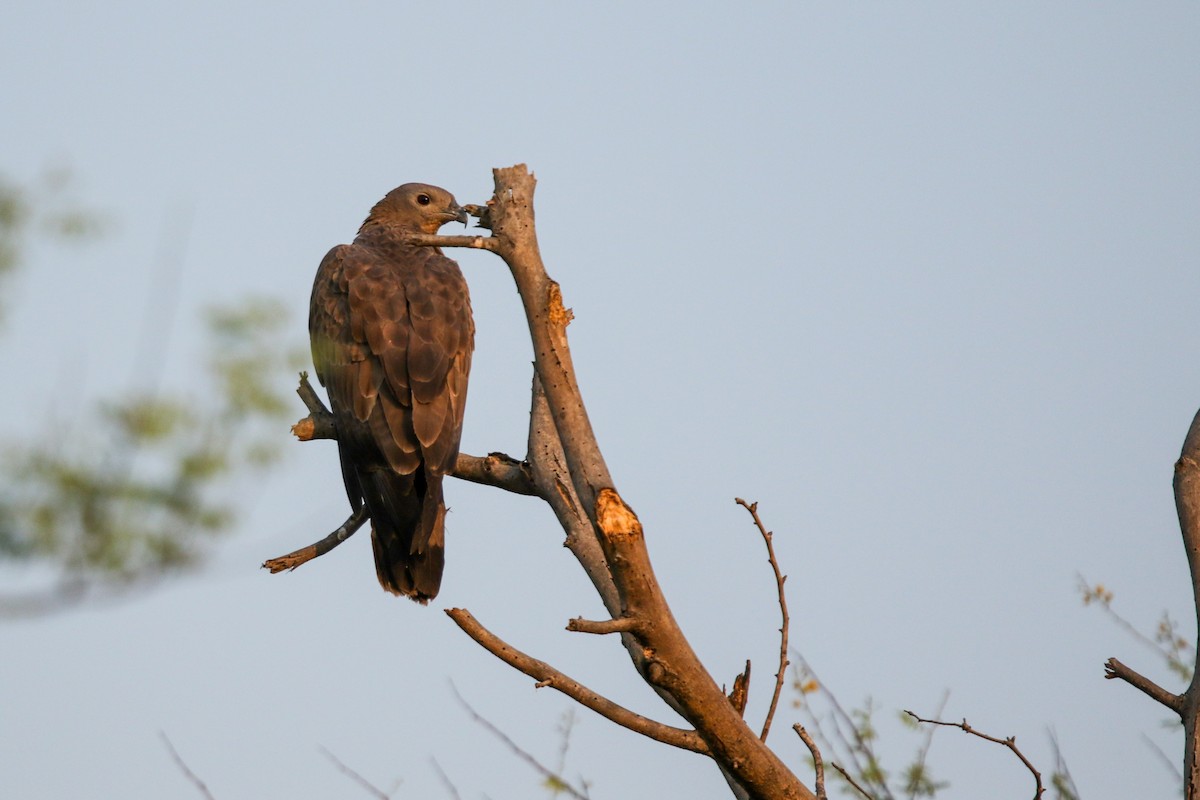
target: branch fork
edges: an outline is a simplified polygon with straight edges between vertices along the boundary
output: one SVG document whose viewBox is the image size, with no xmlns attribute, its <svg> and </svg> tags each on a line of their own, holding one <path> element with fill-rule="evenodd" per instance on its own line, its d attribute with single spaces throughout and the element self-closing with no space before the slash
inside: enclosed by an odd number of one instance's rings
<svg viewBox="0 0 1200 800">
<path fill-rule="evenodd" d="M 535 357 L 527 454 L 522 461 L 497 453 L 481 458 L 461 454 L 454 473 L 457 477 L 540 498 L 550 505 L 566 535 L 565 543 L 583 567 L 610 615 L 610 620 L 571 619 L 568 630 L 597 634 L 618 633 L 637 671 L 694 729 L 674 728 L 636 714 L 599 695 L 544 662 L 528 656 L 487 631 L 466 609 L 447 609 L 447 613 L 462 630 L 492 654 L 535 680 L 535 685 L 556 689 L 620 725 L 663 742 L 714 758 L 737 798 L 811 800 L 814 796 L 764 743 L 777 702 L 786 664 L 787 611 L 782 602 L 784 646 L 770 713 L 761 733 L 753 733 L 742 718 L 749 665 L 743 675 L 741 708 L 734 705 L 705 669 L 676 623 L 651 566 L 640 519 L 618 492 L 592 429 L 577 381 L 566 333 L 574 313 L 564 305 L 561 287 L 547 275 L 537 243 L 532 203 L 536 180 L 523 164 L 494 171 L 495 193 L 485 206 L 466 206 L 491 236 L 414 236 L 409 240 L 421 246 L 478 248 L 498 255 L 509 267 L 522 302 Z M 336 438 L 336 423 L 302 375 L 300 394 L 310 412 L 294 429 L 300 439 Z M 766 537 L 781 597 L 783 581 Z M 267 564 L 292 563 L 300 557 L 290 554 Z"/>
</svg>

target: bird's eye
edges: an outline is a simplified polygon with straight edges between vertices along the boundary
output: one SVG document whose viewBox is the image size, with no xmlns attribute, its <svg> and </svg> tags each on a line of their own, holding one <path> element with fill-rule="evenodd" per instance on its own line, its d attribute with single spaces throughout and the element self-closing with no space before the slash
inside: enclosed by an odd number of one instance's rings
<svg viewBox="0 0 1200 800">
<path fill-rule="evenodd" d="M 423 206 L 429 205 L 432 199 L 426 194 L 419 194 L 416 199 L 418 203 Z"/>
</svg>

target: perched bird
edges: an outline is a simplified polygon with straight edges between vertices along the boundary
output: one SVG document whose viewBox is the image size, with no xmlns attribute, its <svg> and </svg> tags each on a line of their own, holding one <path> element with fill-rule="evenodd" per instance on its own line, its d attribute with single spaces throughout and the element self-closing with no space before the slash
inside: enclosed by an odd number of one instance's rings
<svg viewBox="0 0 1200 800">
<path fill-rule="evenodd" d="M 351 506 L 357 512 L 365 505 L 372 524 L 372 540 L 378 578 L 384 589 L 424 604 L 438 594 L 444 565 L 444 526 L 443 477 L 452 471 L 458 455 L 474 340 L 474 327 L 467 285 L 457 264 L 438 249 L 406 243 L 407 234 L 432 234 L 449 221 L 467 222 L 467 215 L 446 189 L 410 182 L 391 191 L 372 208 L 352 244 L 336 246 L 326 255 L 318 269 L 311 298 L 309 326 L 316 375 L 327 390 L 336 426 L 342 474 Z"/>
</svg>

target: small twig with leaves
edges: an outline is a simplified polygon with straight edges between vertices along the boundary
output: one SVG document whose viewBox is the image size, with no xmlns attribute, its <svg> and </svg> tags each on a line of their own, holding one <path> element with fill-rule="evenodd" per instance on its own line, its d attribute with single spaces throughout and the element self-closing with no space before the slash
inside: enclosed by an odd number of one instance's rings
<svg viewBox="0 0 1200 800">
<path fill-rule="evenodd" d="M 789 664 L 788 655 L 788 643 L 790 622 L 784 586 L 787 577 L 782 573 L 773 548 L 773 532 L 767 530 L 757 512 L 758 502 L 750 503 L 741 498 L 735 498 L 735 502 L 749 512 L 766 545 L 769 562 L 774 574 L 782 620 L 779 631 L 781 636 L 779 662 L 774 690 L 759 738 L 766 742 L 786 677 L 786 671 Z"/>
<path fill-rule="evenodd" d="M 1133 638 L 1159 654 L 1165 661 L 1168 667 L 1185 682 L 1190 681 L 1194 670 L 1194 664 L 1189 664 L 1187 660 L 1191 645 L 1187 638 L 1179 634 L 1178 624 L 1168 613 L 1164 612 L 1152 636 L 1147 635 L 1113 608 L 1114 592 L 1102 583 L 1090 584 L 1082 574 L 1077 574 L 1077 583 L 1084 605 L 1097 605 L 1114 622 Z"/>
<path fill-rule="evenodd" d="M 207 800 L 215 800 L 205 783 L 189 768 L 175 748 L 170 740 L 164 732 L 160 730 L 159 735 L 174 762 L 187 779 L 188 779 Z"/>
<path fill-rule="evenodd" d="M 1044 789 L 1040 773 L 1015 744 L 1015 735 L 1003 739 L 991 736 L 975 729 L 964 719 L 959 723 L 923 718 L 906 709 L 904 712 L 919 723 L 958 728 L 966 733 L 1003 746 L 1012 751 L 1031 773 L 1035 781 L 1035 791 L 1034 800 L 1040 800 L 1044 793 Z"/>
<path fill-rule="evenodd" d="M 805 675 L 818 687 L 831 708 L 832 736 L 837 739 L 837 744 L 826 736 L 818 718 L 813 717 L 817 733 L 826 744 L 828 751 L 832 753 L 842 752 L 854 773 L 860 776 L 877 794 L 872 794 L 851 779 L 851 784 L 869 798 L 879 797 L 890 800 L 893 796 L 887 784 L 872 744 L 871 716 L 872 710 L 869 704 L 864 710 L 853 709 L 847 712 L 834 693 L 830 691 L 801 654 L 793 649 L 791 654 L 799 661 L 797 673 Z M 847 772 L 831 760 L 830 765 L 838 768 L 838 772 L 848 776 Z"/>
</svg>

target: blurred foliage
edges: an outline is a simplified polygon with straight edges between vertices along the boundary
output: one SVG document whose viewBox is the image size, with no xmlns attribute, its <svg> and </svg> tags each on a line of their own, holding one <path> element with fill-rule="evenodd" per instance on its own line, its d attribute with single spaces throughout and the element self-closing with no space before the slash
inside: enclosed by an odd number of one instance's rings
<svg viewBox="0 0 1200 800">
<path fill-rule="evenodd" d="M 287 332 L 288 315 L 278 301 L 254 298 L 206 312 L 208 386 L 192 394 L 131 394 L 104 401 L 57 430 L 5 448 L 0 489 L 0 559 L 39 567 L 38 575 L 49 575 L 49 592 L 0 598 L 0 613 L 36 613 L 78 599 L 95 589 L 119 589 L 195 565 L 214 536 L 229 530 L 237 515 L 237 499 L 247 497 L 247 479 L 277 461 L 283 421 L 288 415 L 285 377 L 302 367 L 306 357 Z M 58 198 L 63 187 L 51 180 L 30 190 L 0 181 L 0 249 L 6 270 L 18 264 L 34 223 L 53 238 L 88 236 L 99 230 L 93 216 Z"/>
<path fill-rule="evenodd" d="M 57 242 L 83 242 L 93 239 L 103 231 L 107 224 L 105 217 L 99 212 L 84 205 L 73 196 L 71 172 L 64 168 L 48 169 L 32 184 L 24 187 L 0 175 L 0 281 L 17 267 L 32 238 L 39 235 L 44 239 Z M 5 308 L 0 303 L 0 319 Z"/>
<path fill-rule="evenodd" d="M 106 402 L 77 430 L 8 449 L 3 467 L 7 484 L 0 498 L 0 557 L 33 560 L 56 565 L 67 585 L 84 580 L 124 584 L 194 564 L 207 540 L 229 528 L 237 514 L 233 498 L 248 474 L 267 467 L 278 458 L 281 423 L 288 413 L 279 378 L 298 368 L 299 355 L 286 346 L 285 315 L 277 303 L 259 299 L 209 312 L 211 391 L 201 397 L 129 396 Z"/>
<path fill-rule="evenodd" d="M 1078 588 L 1085 606 L 1095 606 L 1100 608 L 1120 627 L 1136 639 L 1157 653 L 1164 661 L 1168 669 L 1184 684 L 1190 683 L 1195 671 L 1195 650 L 1190 642 L 1180 631 L 1179 623 L 1164 610 L 1152 633 L 1145 633 L 1115 610 L 1113 606 L 1114 592 L 1101 583 L 1091 584 L 1081 574 L 1077 579 Z"/>
</svg>

